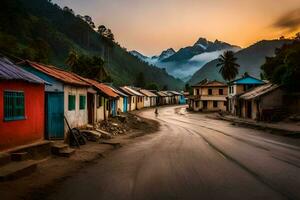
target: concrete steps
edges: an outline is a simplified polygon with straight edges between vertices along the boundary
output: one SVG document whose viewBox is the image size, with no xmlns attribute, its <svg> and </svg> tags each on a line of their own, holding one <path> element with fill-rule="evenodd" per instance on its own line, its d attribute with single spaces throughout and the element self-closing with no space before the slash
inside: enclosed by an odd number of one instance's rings
<svg viewBox="0 0 300 200">
<path fill-rule="evenodd" d="M 25 160 L 27 161 L 11 162 L 1 167 L 0 168 L 0 181 L 6 181 L 11 180 L 24 176 L 28 175 L 32 173 L 36 170 L 38 161 L 29 160 Z"/>
<path fill-rule="evenodd" d="M 73 149 L 69 148 L 69 146 L 63 143 L 55 143 L 53 144 L 52 144 L 51 148 L 51 152 L 55 155 L 65 157 L 69 157 L 75 153 L 75 149 Z"/>
<path fill-rule="evenodd" d="M 50 141 L 40 141 L 30 144 L 21 146 L 11 149 L 6 152 L 0 153 L 0 181 L 5 181 L 14 179 L 31 174 L 35 171 L 39 162 L 46 157 L 50 155 Z"/>
</svg>

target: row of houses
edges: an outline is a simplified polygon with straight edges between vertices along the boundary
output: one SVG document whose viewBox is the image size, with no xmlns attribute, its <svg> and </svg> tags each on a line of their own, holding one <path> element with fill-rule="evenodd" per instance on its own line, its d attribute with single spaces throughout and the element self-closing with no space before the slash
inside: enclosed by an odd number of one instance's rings
<svg viewBox="0 0 300 200">
<path fill-rule="evenodd" d="M 300 105 L 299 102 L 299 95 L 296 94 L 297 98 L 293 97 L 284 90 L 284 88 L 278 85 L 263 81 L 246 74 L 242 77 L 226 84 L 218 81 L 212 81 L 204 80 L 193 86 L 193 95 L 189 96 L 188 105 L 189 103 L 189 109 L 195 111 L 226 111 L 233 115 L 244 118 L 247 118 L 255 120 L 272 120 L 277 115 L 281 115 L 285 112 L 299 112 Z"/>
<path fill-rule="evenodd" d="M 3 150 L 30 143 L 35 141 L 44 139 L 53 140 L 64 139 L 68 130 L 67 121 L 71 128 L 91 125 L 115 116 L 123 112 L 127 112 L 148 107 L 158 106 L 170 104 L 185 104 L 185 99 L 182 94 L 174 91 L 152 91 L 128 86 L 118 87 L 82 77 L 71 72 L 52 66 L 38 63 L 26 60 L 16 64 L 7 59 L 2 57 L 0 60 L 0 104 L 2 108 L 0 110 L 0 150 Z"/>
</svg>

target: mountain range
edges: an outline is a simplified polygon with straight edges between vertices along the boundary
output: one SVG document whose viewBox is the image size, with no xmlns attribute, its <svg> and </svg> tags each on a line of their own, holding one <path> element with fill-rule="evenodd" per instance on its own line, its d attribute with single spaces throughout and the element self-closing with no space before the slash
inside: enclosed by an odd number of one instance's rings
<svg viewBox="0 0 300 200">
<path fill-rule="evenodd" d="M 261 65 L 264 64 L 266 57 L 274 56 L 276 48 L 280 48 L 283 44 L 291 42 L 289 40 L 282 40 L 263 40 L 256 43 L 235 53 L 235 57 L 237 58 L 237 63 L 240 65 L 239 70 L 239 75 L 236 77 L 241 77 L 246 71 L 250 75 L 260 79 L 261 71 Z M 188 83 L 192 85 L 197 83 L 204 79 L 224 81 L 222 77 L 219 72 L 219 68 L 217 68 L 218 60 L 214 59 L 206 64 L 194 74 L 188 82 Z"/>
<path fill-rule="evenodd" d="M 178 77 L 183 81 L 192 85 L 204 79 L 224 81 L 222 77 L 219 73 L 219 70 L 216 66 L 218 62 L 217 58 L 226 50 L 230 50 L 234 51 L 237 58 L 237 62 L 240 66 L 239 69 L 239 73 L 237 77 L 241 76 L 246 72 L 252 76 L 260 79 L 261 71 L 261 66 L 265 61 L 265 57 L 274 56 L 276 48 L 280 48 L 283 44 L 291 42 L 287 39 L 277 40 L 263 40 L 243 49 L 235 45 L 228 44 L 228 43 L 216 40 L 212 42 L 204 38 L 200 38 L 194 45 L 182 48 L 176 52 L 173 49 L 164 51 L 160 56 L 147 57 L 135 51 L 131 53 L 140 59 L 159 68 L 165 68 L 167 72 L 176 77 Z M 167 54 L 164 52 L 170 52 Z"/>
<path fill-rule="evenodd" d="M 216 58 L 225 51 L 228 50 L 237 51 L 241 49 L 239 46 L 234 45 L 224 42 L 217 40 L 213 42 L 201 37 L 191 46 L 188 46 L 180 49 L 176 52 L 174 49 L 170 48 L 163 51 L 160 55 L 149 57 L 142 54 L 136 51 L 131 51 L 130 53 L 140 59 L 146 62 L 159 68 L 165 68 L 168 73 L 174 76 L 179 78 L 184 81 L 186 81 L 199 69 L 205 64 L 210 61 Z"/>
</svg>

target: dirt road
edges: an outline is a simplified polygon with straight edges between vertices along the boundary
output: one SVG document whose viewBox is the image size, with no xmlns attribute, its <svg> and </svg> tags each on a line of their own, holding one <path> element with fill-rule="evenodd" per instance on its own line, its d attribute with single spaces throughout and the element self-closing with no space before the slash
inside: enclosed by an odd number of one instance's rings
<svg viewBox="0 0 300 200">
<path fill-rule="evenodd" d="M 273 135 L 256 130 L 234 126 L 227 122 L 206 118 L 204 114 L 188 114 L 178 107 L 159 108 L 159 114 L 156 118 L 152 109 L 139 112 L 141 116 L 157 120 L 161 123 L 160 132 L 140 138 L 138 142 L 115 151 L 108 157 L 82 170 L 78 173 L 53 187 L 53 191 L 48 195 L 48 199 L 59 200 L 95 199 L 100 200 L 138 199 L 136 200 L 151 199 L 155 200 L 162 199 L 256 199 L 300 199 L 300 140 Z"/>
</svg>

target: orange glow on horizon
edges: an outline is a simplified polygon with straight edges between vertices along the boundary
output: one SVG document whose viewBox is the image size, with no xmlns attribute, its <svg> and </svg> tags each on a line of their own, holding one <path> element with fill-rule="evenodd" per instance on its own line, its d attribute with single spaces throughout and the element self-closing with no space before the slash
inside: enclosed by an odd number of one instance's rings
<svg viewBox="0 0 300 200">
<path fill-rule="evenodd" d="M 200 37 L 204 37 L 210 40 L 220 40 L 243 47 L 247 47 L 257 41 L 264 39 L 275 39 L 281 36 L 291 36 L 297 31 L 280 28 L 272 26 L 281 16 L 295 9 L 300 8 L 300 0 L 227 0 L 120 0 L 115 0 L 111 1 L 103 0 L 89 0 L 85 1 L 77 0 L 55 0 L 59 5 L 72 7 L 75 12 L 83 15 L 87 14 L 91 16 L 97 25 L 103 24 L 112 29 L 118 42 L 129 50 L 136 50 L 146 55 L 152 55 L 159 54 L 161 51 L 171 47 L 177 50 L 182 47 L 192 45 Z"/>
</svg>

